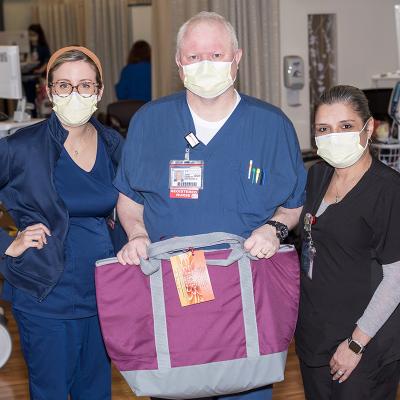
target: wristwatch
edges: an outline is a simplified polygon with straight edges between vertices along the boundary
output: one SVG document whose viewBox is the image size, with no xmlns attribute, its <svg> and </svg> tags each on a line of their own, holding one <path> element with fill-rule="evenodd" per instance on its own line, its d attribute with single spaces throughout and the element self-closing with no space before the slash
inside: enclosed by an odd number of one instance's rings
<svg viewBox="0 0 400 400">
<path fill-rule="evenodd" d="M 284 224 L 280 222 L 272 220 L 270 220 L 266 222 L 266 224 L 274 226 L 276 229 L 276 234 L 277 238 L 281 241 L 285 239 L 288 235 L 289 231 L 287 226 Z"/>
<path fill-rule="evenodd" d="M 364 346 L 359 342 L 351 337 L 349 338 L 348 339 L 348 343 L 349 349 L 353 351 L 356 354 L 361 355 L 365 350 L 365 346 Z"/>
</svg>

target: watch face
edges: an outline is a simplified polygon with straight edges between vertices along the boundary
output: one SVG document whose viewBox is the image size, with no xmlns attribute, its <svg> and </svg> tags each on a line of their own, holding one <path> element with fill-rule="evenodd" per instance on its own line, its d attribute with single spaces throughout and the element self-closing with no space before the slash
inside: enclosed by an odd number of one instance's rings
<svg viewBox="0 0 400 400">
<path fill-rule="evenodd" d="M 281 238 L 284 239 L 288 236 L 288 229 L 286 225 L 282 224 L 282 227 L 281 225 L 280 230 Z"/>
<path fill-rule="evenodd" d="M 271 221 L 267 221 L 267 224 L 269 224 L 275 227 L 277 236 L 280 240 L 285 239 L 288 235 L 288 228 L 285 224 L 275 221 L 269 220 Z"/>
<path fill-rule="evenodd" d="M 352 339 L 349 343 L 349 349 L 353 351 L 354 353 L 358 354 L 362 351 L 362 347 L 354 341 Z"/>
</svg>

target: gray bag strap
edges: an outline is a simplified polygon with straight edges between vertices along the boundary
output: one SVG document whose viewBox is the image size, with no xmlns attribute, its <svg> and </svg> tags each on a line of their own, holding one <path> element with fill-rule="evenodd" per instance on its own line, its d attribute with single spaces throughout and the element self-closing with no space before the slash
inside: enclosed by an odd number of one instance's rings
<svg viewBox="0 0 400 400">
<path fill-rule="evenodd" d="M 164 299 L 163 279 L 161 269 L 161 260 L 168 259 L 175 254 L 189 250 L 224 244 L 228 244 L 232 251 L 226 259 L 211 260 L 207 258 L 207 264 L 223 266 L 228 266 L 238 261 L 242 301 L 247 357 L 254 358 L 260 355 L 259 349 L 258 334 L 250 260 L 252 256 L 244 250 L 243 245 L 245 239 L 239 236 L 222 232 L 214 232 L 214 233 L 174 238 L 152 244 L 148 248 L 149 260 L 141 259 L 141 268 L 143 273 L 150 276 L 150 282 L 153 310 L 155 343 L 156 347 L 158 366 L 160 370 L 171 368 L 171 361 L 168 342 L 166 313 Z M 215 251 L 214 248 L 208 251 Z"/>
<path fill-rule="evenodd" d="M 191 249 L 195 249 L 224 244 L 228 244 L 232 251 L 226 259 L 216 259 L 218 260 L 207 259 L 207 263 L 220 266 L 228 266 L 241 259 L 246 254 L 249 258 L 254 258 L 244 250 L 243 245 L 245 239 L 237 235 L 221 232 L 213 232 L 213 233 L 173 238 L 158 242 L 149 245 L 148 250 L 149 260 L 141 259 L 141 269 L 144 274 L 150 275 L 158 271 L 160 265 L 159 260 L 168 259 L 176 253 L 185 252 Z M 209 251 L 216 251 L 214 249 Z"/>
</svg>

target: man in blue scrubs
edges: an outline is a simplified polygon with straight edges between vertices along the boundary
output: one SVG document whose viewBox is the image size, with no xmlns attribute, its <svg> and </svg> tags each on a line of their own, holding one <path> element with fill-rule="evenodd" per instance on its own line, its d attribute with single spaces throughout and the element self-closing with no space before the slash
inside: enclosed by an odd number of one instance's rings
<svg viewBox="0 0 400 400">
<path fill-rule="evenodd" d="M 176 236 L 185 236 L 220 231 L 245 236 L 245 249 L 257 258 L 270 258 L 278 250 L 281 239 L 297 224 L 303 203 L 306 176 L 296 135 L 291 123 L 279 109 L 269 104 L 238 93 L 233 86 L 242 54 L 233 26 L 217 13 L 202 12 L 186 22 L 178 31 L 176 61 L 186 91 L 169 96 L 147 104 L 132 118 L 122 160 L 114 183 L 120 192 L 117 208 L 120 219 L 128 235 L 129 242 L 117 255 L 122 264 L 139 264 L 140 257 L 146 258 L 149 243 Z M 269 387 L 227 397 L 242 400 L 270 399 L 273 393 Z"/>
</svg>

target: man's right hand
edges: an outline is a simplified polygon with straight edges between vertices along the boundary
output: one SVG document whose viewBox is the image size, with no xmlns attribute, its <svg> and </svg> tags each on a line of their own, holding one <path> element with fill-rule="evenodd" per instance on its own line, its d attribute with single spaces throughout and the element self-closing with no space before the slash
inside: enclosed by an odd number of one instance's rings
<svg viewBox="0 0 400 400">
<path fill-rule="evenodd" d="M 46 235 L 51 236 L 49 229 L 43 224 L 39 223 L 27 227 L 25 230 L 18 232 L 17 236 L 4 253 L 7 255 L 13 257 L 17 257 L 24 253 L 28 248 L 33 248 L 42 249 L 45 244 L 47 244 L 47 240 Z"/>
<path fill-rule="evenodd" d="M 129 264 L 130 265 L 140 265 L 140 258 L 148 259 L 148 254 L 147 250 L 150 243 L 149 236 L 142 234 L 144 235 L 139 235 L 129 240 L 129 242 L 118 252 L 117 257 L 119 262 L 123 265 Z"/>
</svg>

